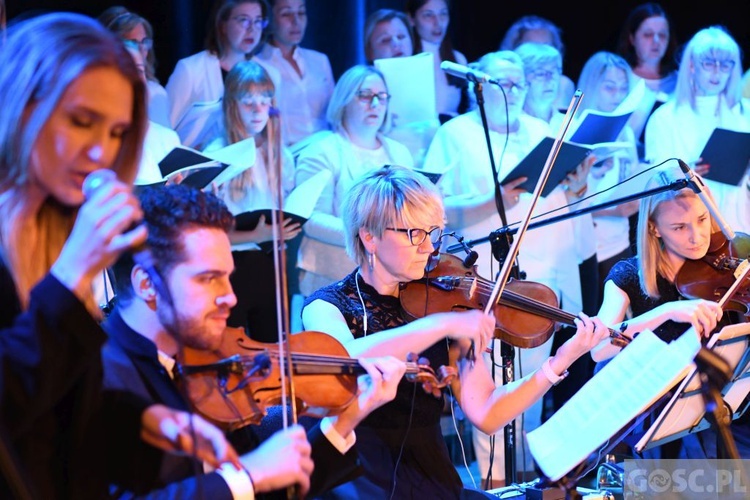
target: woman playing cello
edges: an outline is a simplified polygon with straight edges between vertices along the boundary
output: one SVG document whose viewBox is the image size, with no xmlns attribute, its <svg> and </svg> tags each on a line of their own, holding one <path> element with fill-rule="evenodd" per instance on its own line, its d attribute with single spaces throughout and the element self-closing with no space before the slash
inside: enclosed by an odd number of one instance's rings
<svg viewBox="0 0 750 500">
<path fill-rule="evenodd" d="M 347 193 L 343 207 L 347 252 L 360 266 L 342 280 L 319 290 L 307 298 L 302 315 L 305 328 L 326 332 L 341 341 L 352 356 L 388 354 L 403 358 L 410 352 L 420 352 L 435 367 L 450 364 L 459 367 L 459 378 L 450 386 L 464 413 L 474 425 L 486 432 L 494 432 L 525 410 L 563 377 L 568 366 L 609 334 L 602 324 L 583 315 L 576 321 L 577 334 L 567 342 L 536 372 L 507 386 L 496 387 L 483 361 L 465 361 L 468 341 L 473 339 L 478 353 L 485 347 L 495 327 L 495 319 L 478 311 L 437 313 L 406 324 L 399 300 L 399 283 L 421 278 L 429 256 L 440 239 L 444 222 L 444 212 L 440 194 L 427 178 L 402 167 L 385 166 L 359 179 Z M 462 494 L 461 480 L 452 465 L 441 432 L 439 422 L 443 401 L 402 382 L 394 401 L 373 412 L 358 428 L 357 448 L 364 467 L 363 476 L 336 489 L 332 497 L 412 498 L 418 495 L 433 498 L 459 498 Z M 449 345 L 448 338 L 458 339 Z"/>
</svg>

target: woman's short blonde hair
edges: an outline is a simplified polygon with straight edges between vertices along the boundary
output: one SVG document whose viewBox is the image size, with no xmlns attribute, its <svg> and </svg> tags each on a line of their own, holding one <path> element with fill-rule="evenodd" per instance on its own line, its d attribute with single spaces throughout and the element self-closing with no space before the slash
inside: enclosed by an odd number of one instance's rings
<svg viewBox="0 0 750 500">
<path fill-rule="evenodd" d="M 347 254 L 361 266 L 367 262 L 367 252 L 359 235 L 360 229 L 364 229 L 376 237 L 382 237 L 387 227 L 418 228 L 427 228 L 444 225 L 445 214 L 441 195 L 433 183 L 426 177 L 408 168 L 392 165 L 386 165 L 363 176 L 353 184 L 344 197 L 342 208 Z"/>
</svg>

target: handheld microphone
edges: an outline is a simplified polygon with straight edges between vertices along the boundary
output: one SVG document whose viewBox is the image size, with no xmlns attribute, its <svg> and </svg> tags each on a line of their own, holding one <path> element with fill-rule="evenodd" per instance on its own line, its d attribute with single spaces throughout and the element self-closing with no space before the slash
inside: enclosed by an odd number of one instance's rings
<svg viewBox="0 0 750 500">
<path fill-rule="evenodd" d="M 168 304 L 172 305 L 172 300 L 171 295 L 155 265 L 151 251 L 144 242 L 131 248 L 130 251 L 134 262 L 142 268 L 148 275 L 156 291 Z M 116 181 L 116 176 L 115 172 L 109 169 L 99 169 L 87 175 L 82 186 L 82 191 L 85 199 L 89 200 L 96 191 L 109 184 Z M 144 222 L 141 221 L 132 225 L 126 231 L 131 231 Z"/>
<path fill-rule="evenodd" d="M 734 240 L 736 235 L 724 218 L 710 196 L 707 194 L 706 187 L 703 181 L 684 161 L 677 159 L 678 163 L 688 182 L 691 188 L 698 196 L 706 206 L 713 219 L 717 224 L 722 232 L 726 237 L 728 241 Z"/>
<path fill-rule="evenodd" d="M 469 67 L 448 61 L 443 61 L 439 67 L 445 72 L 456 77 L 476 83 L 497 83 L 496 80 L 492 79 L 489 75 L 480 71 L 471 69 Z"/>
</svg>

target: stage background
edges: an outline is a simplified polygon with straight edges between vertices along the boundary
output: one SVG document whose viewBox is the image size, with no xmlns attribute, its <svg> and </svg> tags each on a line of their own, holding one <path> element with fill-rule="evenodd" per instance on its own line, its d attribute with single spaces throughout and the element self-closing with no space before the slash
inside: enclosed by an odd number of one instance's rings
<svg viewBox="0 0 750 500">
<path fill-rule="evenodd" d="M 586 59 L 598 50 L 613 50 L 621 24 L 627 14 L 640 1 L 621 1 L 611 2 L 584 0 L 572 2 L 527 0 L 523 1 L 477 0 L 453 0 L 450 33 L 455 47 L 466 55 L 470 61 L 497 48 L 506 29 L 521 15 L 534 14 L 550 19 L 562 28 L 565 46 L 564 73 L 576 80 Z M 127 0 L 123 1 L 89 0 L 6 0 L 9 18 L 22 17 L 49 10 L 68 10 L 95 16 L 110 5 L 123 5 L 145 17 L 153 24 L 155 31 L 155 49 L 158 62 L 157 75 L 164 84 L 177 60 L 202 49 L 206 23 L 212 0 Z M 378 8 L 403 8 L 404 0 L 307 0 L 308 27 L 303 46 L 319 50 L 329 55 L 336 78 L 351 65 L 363 62 L 362 41 L 362 26 L 367 15 Z M 724 25 L 737 40 L 745 53 L 750 48 L 750 24 L 743 13 L 750 5 L 748 0 L 715 0 L 698 4 L 698 9 L 680 0 L 660 2 L 672 18 L 674 34 L 680 44 L 685 43 L 698 29 L 717 24 Z M 746 69 L 750 63 L 743 60 L 743 65 Z"/>
</svg>

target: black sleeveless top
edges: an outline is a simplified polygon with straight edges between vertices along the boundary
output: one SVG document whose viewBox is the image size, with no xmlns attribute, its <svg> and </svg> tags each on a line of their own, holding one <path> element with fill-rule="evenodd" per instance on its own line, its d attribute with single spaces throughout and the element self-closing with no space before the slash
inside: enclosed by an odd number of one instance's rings
<svg viewBox="0 0 750 500">
<path fill-rule="evenodd" d="M 305 306 L 311 302 L 320 299 L 333 305 L 342 313 L 354 338 L 362 338 L 364 334 L 363 311 L 355 280 L 358 280 L 359 290 L 366 309 L 367 319 L 367 335 L 375 335 L 379 332 L 406 324 L 399 299 L 395 297 L 382 295 L 369 285 L 354 271 L 340 281 L 318 290 L 305 299 Z M 369 427 L 394 429 L 407 427 L 413 404 L 412 427 L 421 427 L 439 424 L 440 415 L 444 404 L 443 399 L 426 393 L 418 383 L 415 390 L 415 384 L 404 379 L 399 385 L 396 397 L 393 401 L 372 412 L 361 424 Z M 431 367 L 436 369 L 449 363 L 447 344 L 444 339 L 431 346 L 419 355 L 428 359 Z"/>
<path fill-rule="evenodd" d="M 687 299 L 681 295 L 675 285 L 662 276 L 657 274 L 657 288 L 660 295 L 659 299 L 650 298 L 641 288 L 639 281 L 638 257 L 632 257 L 621 261 L 614 265 L 607 276 L 607 280 L 610 280 L 627 294 L 630 300 L 630 306 L 634 317 L 641 315 L 665 303 Z M 661 339 L 668 342 L 676 339 L 691 326 L 687 323 L 679 323 L 669 320 L 653 330 L 656 335 Z M 726 311 L 715 331 L 719 330 L 724 326 L 735 323 L 738 321 L 733 311 Z"/>
</svg>

